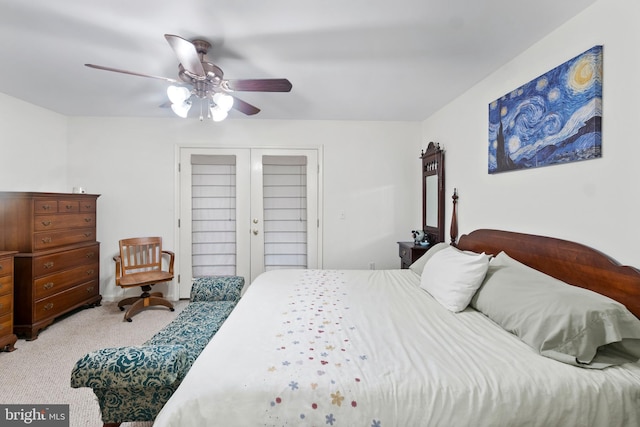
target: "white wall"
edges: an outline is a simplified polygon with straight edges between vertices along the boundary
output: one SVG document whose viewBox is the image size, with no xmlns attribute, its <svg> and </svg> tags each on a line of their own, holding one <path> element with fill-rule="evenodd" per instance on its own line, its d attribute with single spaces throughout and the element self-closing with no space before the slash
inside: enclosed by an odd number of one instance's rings
<svg viewBox="0 0 640 427">
<path fill-rule="evenodd" d="M 101 292 L 106 300 L 116 298 L 122 292 L 114 286 L 114 269 L 112 257 L 117 250 L 117 241 L 124 237 L 138 235 L 162 235 L 167 247 L 175 249 L 176 211 L 176 164 L 175 153 L 177 145 L 208 145 L 222 147 L 323 147 L 324 194 L 323 255 L 325 268 L 344 268 L 367 269 L 372 261 L 378 269 L 399 267 L 397 240 L 411 240 L 410 230 L 420 225 L 420 122 L 351 122 L 236 120 L 214 123 L 174 119 L 68 118 L 0 93 L 1 177 L 0 191 L 29 191 L 70 192 L 74 186 L 84 186 L 89 193 L 102 194 L 98 201 L 98 239 L 101 243 Z"/>
<path fill-rule="evenodd" d="M 0 191 L 71 191 L 67 179 L 67 121 L 66 117 L 0 93 Z"/>
<path fill-rule="evenodd" d="M 98 201 L 98 238 L 101 242 L 101 293 L 108 300 L 120 292 L 114 286 L 112 257 L 117 250 L 117 241 L 125 237 L 139 235 L 161 235 L 167 248 L 177 249 L 174 239 L 176 226 L 176 166 L 175 151 L 177 145 L 208 145 L 222 147 L 323 147 L 324 231 L 324 268 L 342 268 L 367 269 L 372 261 L 378 269 L 399 267 L 397 240 L 411 240 L 410 230 L 420 225 L 420 122 L 350 122 L 231 120 L 219 123 L 172 119 L 70 118 L 69 123 L 69 183 L 86 187 L 88 192 L 102 194 Z M 346 219 L 339 219 L 342 211 Z"/>
<path fill-rule="evenodd" d="M 640 265 L 637 243 L 640 238 L 640 228 L 636 225 L 640 216 L 639 169 L 640 149 L 638 135 L 640 87 L 637 83 L 640 70 L 640 26 L 640 3 L 636 0 L 601 0 L 505 65 L 423 123 L 423 141 L 434 140 L 443 144 L 446 150 L 447 178 L 447 195 L 451 194 L 455 186 L 459 189 L 459 222 L 461 234 L 480 228 L 497 228 L 552 236 L 580 242 L 599 249 L 624 264 Z M 604 46 L 603 122 L 602 159 L 492 175 L 487 174 L 488 104 L 492 101 L 599 43 Z M 447 202 L 448 218 L 452 207 Z"/>
</svg>

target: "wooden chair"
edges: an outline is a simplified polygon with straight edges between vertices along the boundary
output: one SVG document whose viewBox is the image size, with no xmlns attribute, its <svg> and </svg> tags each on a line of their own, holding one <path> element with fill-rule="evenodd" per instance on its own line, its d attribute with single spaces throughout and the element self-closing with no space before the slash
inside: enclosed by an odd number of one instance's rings
<svg viewBox="0 0 640 427">
<path fill-rule="evenodd" d="M 122 300 L 117 304 L 121 311 L 125 311 L 125 306 L 130 305 L 124 316 L 125 321 L 132 322 L 131 317 L 147 307 L 158 305 L 167 307 L 174 312 L 173 304 L 162 296 L 161 292 L 150 293 L 151 287 L 158 283 L 170 281 L 173 279 L 174 253 L 170 251 L 162 249 L 162 237 L 142 237 L 119 240 L 119 254 L 113 258 L 116 263 L 116 284 L 123 288 L 142 287 L 142 294 L 138 297 L 130 297 Z M 168 271 L 162 269 L 163 258 L 168 260 Z"/>
</svg>

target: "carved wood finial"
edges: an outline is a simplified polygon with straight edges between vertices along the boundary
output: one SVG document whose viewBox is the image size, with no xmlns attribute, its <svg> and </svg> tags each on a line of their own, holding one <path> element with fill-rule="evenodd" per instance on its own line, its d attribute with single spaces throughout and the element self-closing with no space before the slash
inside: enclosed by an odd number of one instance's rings
<svg viewBox="0 0 640 427">
<path fill-rule="evenodd" d="M 439 144 L 439 143 L 434 142 L 432 141 L 428 143 L 426 150 L 425 149 L 421 149 L 421 153 L 420 158 L 424 158 L 425 156 L 430 154 L 434 154 L 442 150 Z"/>
</svg>

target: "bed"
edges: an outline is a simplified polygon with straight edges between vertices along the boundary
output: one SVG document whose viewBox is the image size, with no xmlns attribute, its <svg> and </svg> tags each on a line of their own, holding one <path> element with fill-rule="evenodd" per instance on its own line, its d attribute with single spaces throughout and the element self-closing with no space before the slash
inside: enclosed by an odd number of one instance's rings
<svg viewBox="0 0 640 427">
<path fill-rule="evenodd" d="M 282 425 L 390 427 L 395 426 L 640 426 L 640 364 L 634 354 L 640 346 L 640 271 L 621 265 L 598 251 L 576 243 L 540 236 L 484 229 L 460 237 L 456 249 L 442 243 L 432 249 L 409 270 L 280 270 L 264 273 L 253 282 L 233 312 L 196 361 L 187 376 L 155 420 L 154 427 Z M 562 362 L 564 354 L 532 346 L 530 337 L 520 331 L 522 325 L 506 327 L 500 313 L 513 305 L 504 288 L 491 288 L 489 282 L 519 264 L 533 268 L 573 286 L 561 285 L 580 292 L 601 294 L 619 310 L 624 310 L 625 336 L 609 345 L 628 344 L 603 355 L 604 366 L 572 356 Z M 430 270 L 438 277 L 435 259 L 455 251 L 475 259 L 486 255 L 488 266 L 483 279 L 472 293 L 470 305 L 456 312 L 426 290 L 422 272 Z M 486 297 L 489 308 L 483 308 L 483 294 L 498 289 L 498 299 Z M 627 349 L 632 354 L 622 354 L 622 362 L 610 362 Z M 620 333 L 605 327 L 604 335 Z M 544 322 L 551 318 L 544 313 L 538 320 Z M 533 306 L 538 314 L 548 310 Z M 522 312 L 530 309 L 524 300 Z"/>
</svg>

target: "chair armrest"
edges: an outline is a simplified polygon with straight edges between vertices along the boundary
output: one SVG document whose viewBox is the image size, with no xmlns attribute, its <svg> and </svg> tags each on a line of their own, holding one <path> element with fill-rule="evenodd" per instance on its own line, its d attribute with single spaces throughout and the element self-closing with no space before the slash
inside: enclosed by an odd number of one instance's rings
<svg viewBox="0 0 640 427">
<path fill-rule="evenodd" d="M 160 251 L 164 254 L 169 256 L 169 262 L 168 269 L 171 274 L 173 274 L 174 270 L 174 263 L 175 255 L 173 251 L 165 250 Z"/>
<path fill-rule="evenodd" d="M 182 379 L 188 370 L 187 363 L 187 349 L 181 345 L 150 345 L 146 346 L 132 346 L 101 349 L 87 354 L 77 361 L 71 373 L 71 388 L 88 387 L 95 389 L 108 388 L 136 388 L 168 386 Z"/>
<path fill-rule="evenodd" d="M 219 301 L 238 301 L 241 296 L 241 292 L 244 286 L 244 277 L 238 276 L 217 276 L 213 277 L 201 277 L 196 279 L 193 284 L 191 291 L 190 299 L 192 302 Z"/>
<path fill-rule="evenodd" d="M 116 270 L 115 273 L 116 285 L 119 285 L 120 279 L 122 276 L 122 262 L 121 257 L 120 255 L 116 255 L 112 257 L 114 262 L 115 262 L 115 266 Z"/>
</svg>

